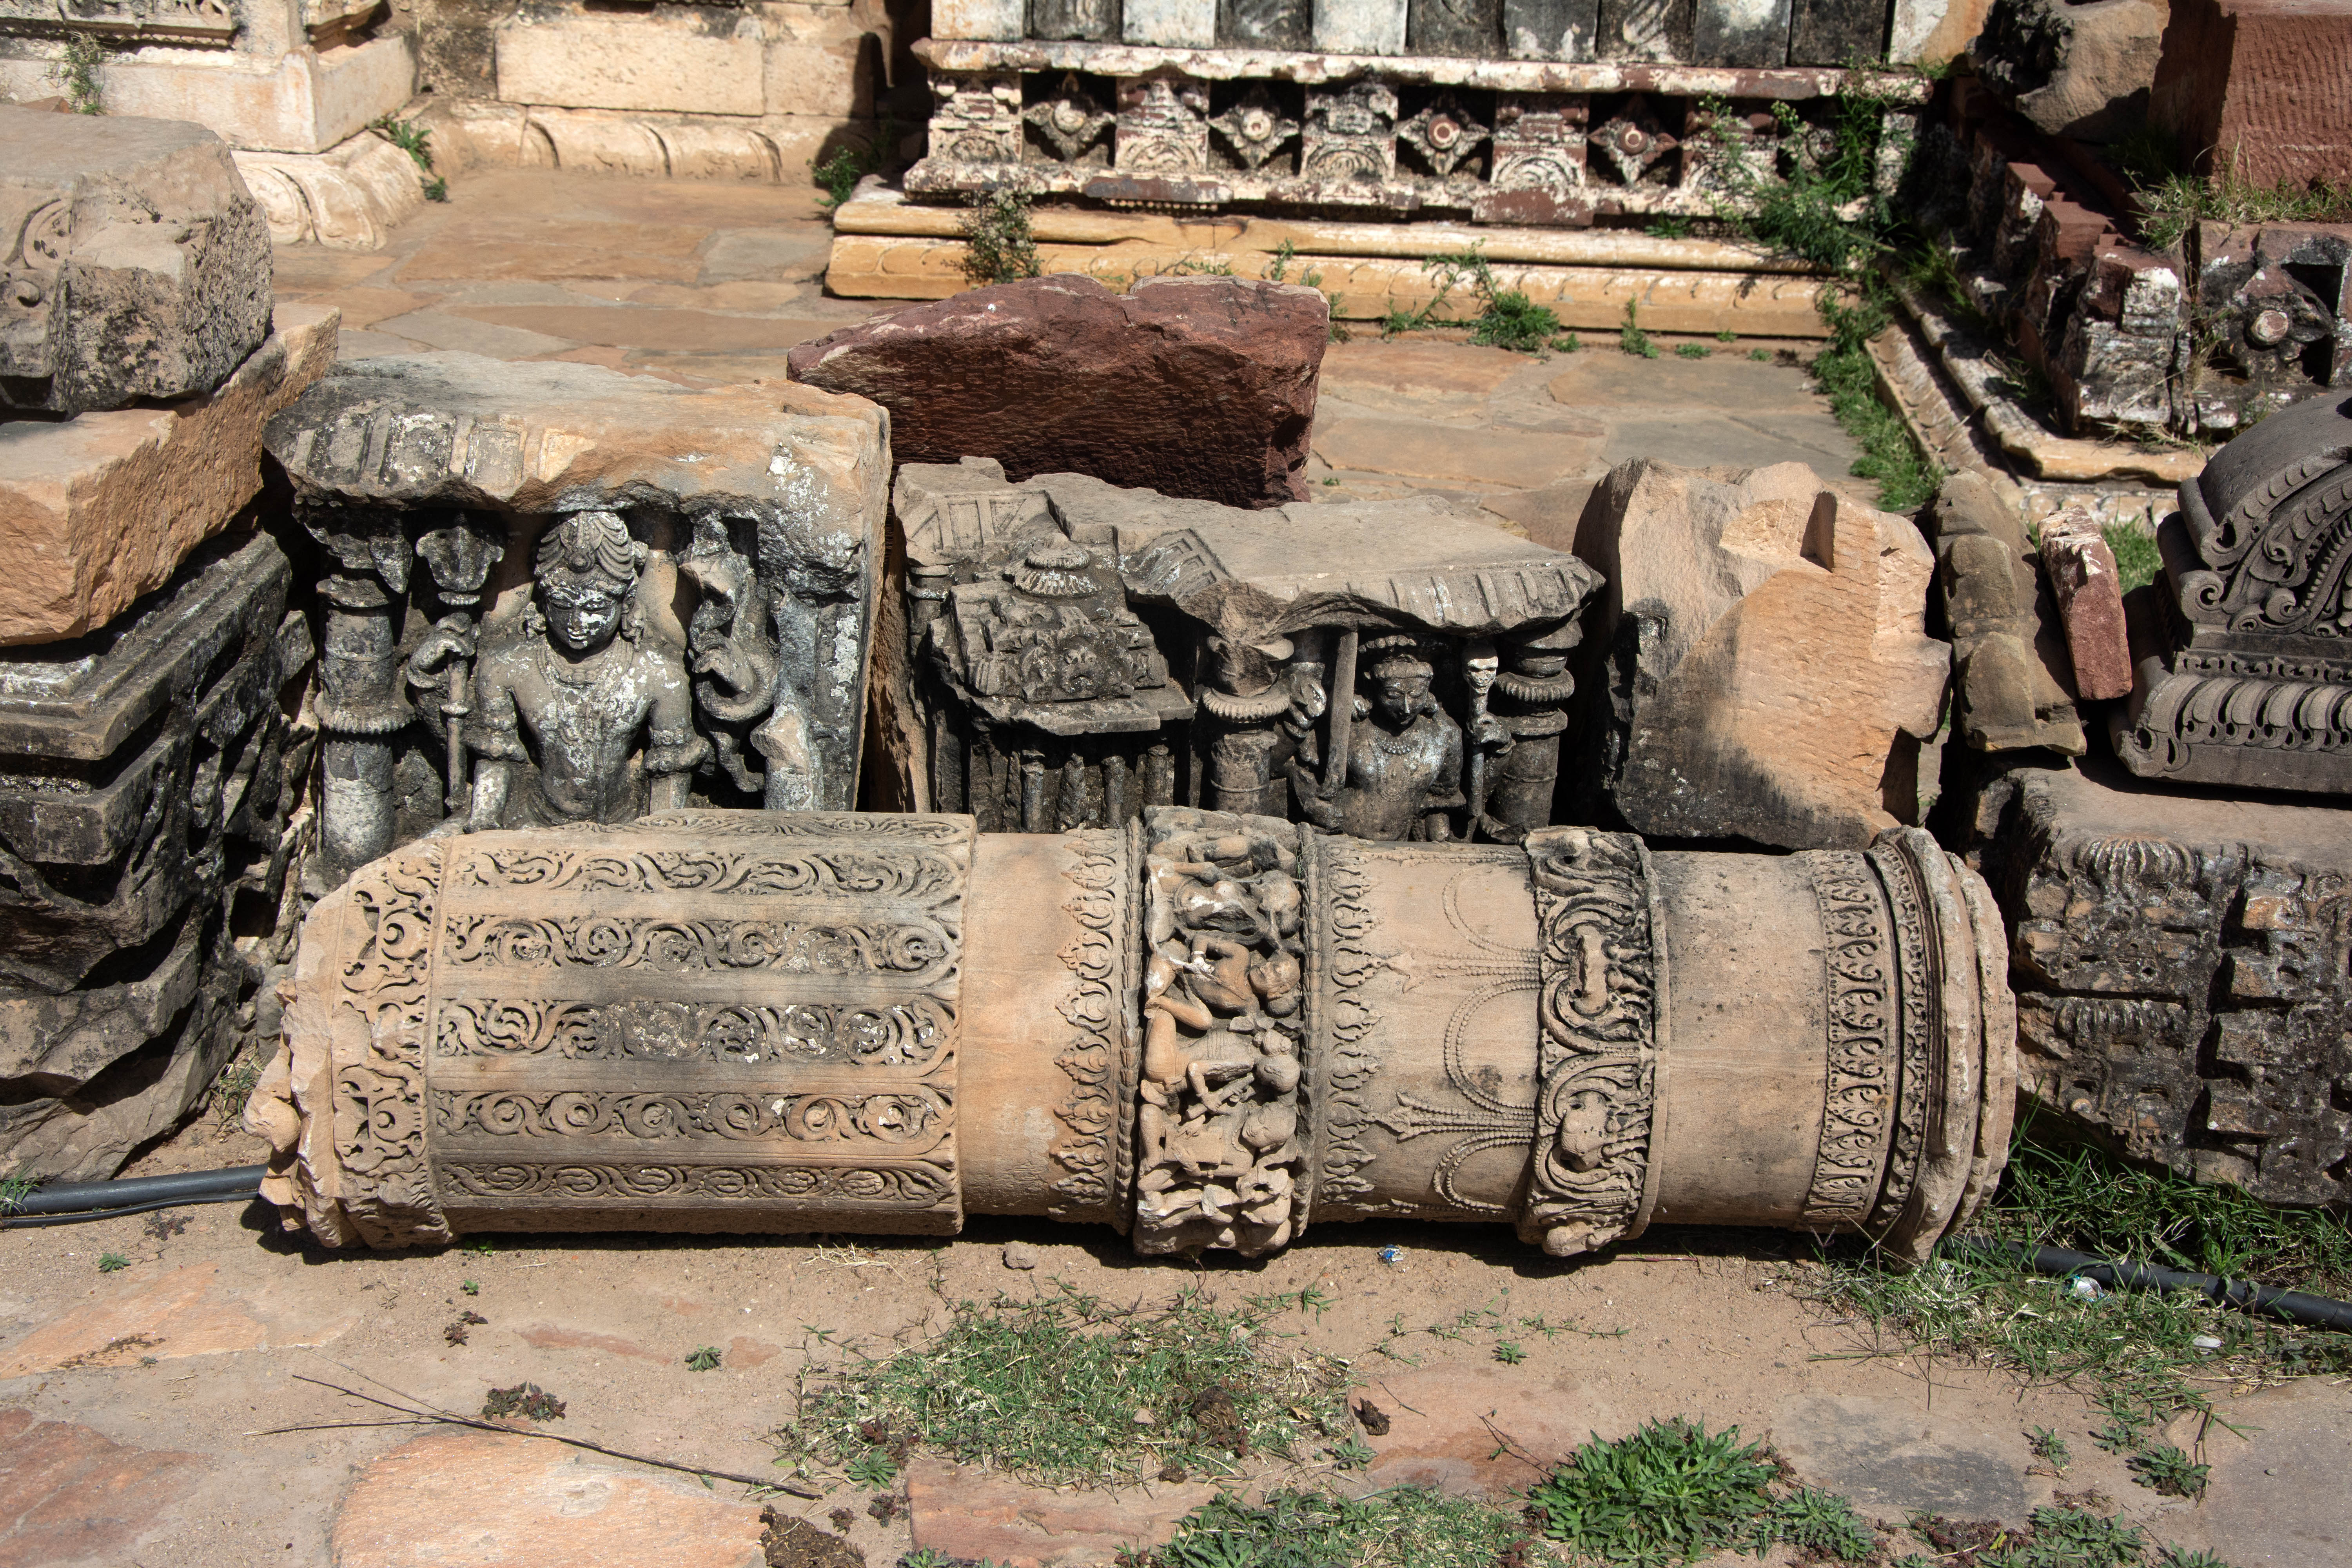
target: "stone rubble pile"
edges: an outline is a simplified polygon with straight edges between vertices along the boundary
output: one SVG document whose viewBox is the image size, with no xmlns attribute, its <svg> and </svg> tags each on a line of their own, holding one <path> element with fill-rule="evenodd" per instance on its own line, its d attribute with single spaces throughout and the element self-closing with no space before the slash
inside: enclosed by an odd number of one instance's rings
<svg viewBox="0 0 2352 1568">
<path fill-rule="evenodd" d="M 194 125 L 0 109 L 0 194 L 23 217 L 0 347 L 0 1168 L 65 1179 L 104 1177 L 199 1101 L 269 998 L 254 994 L 266 969 L 291 957 L 296 910 L 283 904 L 312 744 L 298 710 L 313 648 L 283 551 L 257 524 L 262 424 L 333 360 L 335 314 L 271 307 L 269 249 L 261 216 L 219 139 Z"/>
</svg>

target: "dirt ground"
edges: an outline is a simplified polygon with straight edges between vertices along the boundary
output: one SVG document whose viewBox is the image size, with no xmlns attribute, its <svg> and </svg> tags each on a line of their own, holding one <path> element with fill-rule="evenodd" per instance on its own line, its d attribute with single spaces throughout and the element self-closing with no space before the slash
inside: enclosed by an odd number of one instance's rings
<svg viewBox="0 0 2352 1568">
<path fill-rule="evenodd" d="M 83 1472 L 56 1479 L 80 1500 L 73 1531 L 0 1535 L 0 1567 L 248 1568 L 252 1563 L 602 1563 L 614 1541 L 567 1544 L 559 1530 L 524 1557 L 404 1550 L 402 1541 L 448 1523 L 438 1504 L 409 1520 L 362 1482 L 370 1463 L 417 1439 L 420 1429 L 320 1383 L 475 1414 L 488 1388 L 532 1381 L 567 1403 L 562 1434 L 693 1468 L 771 1476 L 770 1432 L 793 1416 L 797 1373 L 838 1358 L 824 1342 L 878 1350 L 936 1331 L 955 1301 L 1072 1288 L 1119 1302 L 1156 1302 L 1194 1287 L 1223 1298 L 1318 1289 L 1332 1305 L 1280 1321 L 1299 1347 L 1349 1358 L 1360 1388 L 1393 1418 L 1366 1471 L 1254 1469 L 1258 1485 L 1319 1478 L 1356 1490 L 1413 1480 L 1507 1494 L 1584 1439 L 1675 1415 L 1775 1440 L 1807 1480 L 1844 1489 L 1868 1513 L 1898 1522 L 1911 1507 L 2017 1519 L 2063 1488 L 2103 1491 L 2163 1540 L 2203 1539 L 2196 1507 L 2147 1491 L 2085 1439 L 2096 1420 L 2085 1397 L 1987 1370 L 1872 1355 L 1868 1328 L 1801 1299 L 1805 1240 L 1775 1232 L 1660 1232 L 1601 1262 L 1554 1262 L 1497 1227 L 1328 1225 L 1264 1264 L 1139 1260 L 1118 1236 L 1042 1222 L 976 1220 L 953 1241 L 636 1237 L 509 1237 L 428 1253 L 340 1255 L 290 1244 L 259 1204 L 184 1209 L 176 1235 L 141 1217 L 0 1235 L 0 1435 L 13 1414 L 87 1430 Z M 841 1508 L 868 1563 L 895 1563 L 925 1527 L 940 1542 L 985 1512 L 978 1479 L 922 1473 L 917 1518 L 873 1519 L 863 1489 L 773 1504 L 823 1526 Z M 259 1159 L 257 1141 L 205 1121 L 147 1154 L 130 1174 L 210 1168 Z M 1553 1336 L 1516 1331 L 1525 1360 L 1503 1365 L 1491 1330 L 1456 1341 L 1389 1329 L 1450 1323 L 1482 1308 L 1575 1326 Z M 1087 1500 L 1092 1529 L 1139 1531 L 1205 1491 Z M 2032 1469 L 2024 1432 L 2038 1424 L 2074 1436 L 2075 1462 L 2063 1483 Z M 1085 1543 L 1023 1525 L 1019 1502 L 995 1510 L 1037 1540 L 1034 1559 L 1089 1560 Z M 668 1478 L 541 1445 L 534 1451 L 583 1475 Z M 378 1540 L 331 1546 L 340 1512 L 364 1506 Z M 706 1498 L 738 1526 L 756 1514 L 742 1488 L 721 1484 Z M 677 1563 L 759 1562 L 702 1528 L 719 1553 Z M 689 1371 L 686 1358 L 705 1344 L 723 1352 L 717 1370 Z M 446 1331 L 468 1310 L 484 1319 L 454 1345 Z M 1034 1269 L 1007 1268 L 1007 1242 L 1034 1252 Z M 2335 1389 L 2326 1419 L 2341 1429 L 2346 1390 Z M 463 1468 L 480 1458 L 461 1445 L 445 1461 Z"/>
</svg>

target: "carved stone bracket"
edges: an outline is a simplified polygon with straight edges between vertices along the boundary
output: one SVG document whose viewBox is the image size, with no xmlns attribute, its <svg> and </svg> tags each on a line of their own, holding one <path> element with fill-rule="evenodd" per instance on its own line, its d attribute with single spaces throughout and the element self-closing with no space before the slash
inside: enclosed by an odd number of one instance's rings
<svg viewBox="0 0 2352 1568">
<path fill-rule="evenodd" d="M 1652 1142 L 1661 988 L 1660 957 L 1651 927 L 1649 853 L 1635 835 L 1549 827 L 1528 836 L 1539 931 L 1539 1089 L 1529 1194 L 1517 1224 L 1521 1237 L 1562 1258 L 1590 1251 L 1641 1229 Z"/>
</svg>

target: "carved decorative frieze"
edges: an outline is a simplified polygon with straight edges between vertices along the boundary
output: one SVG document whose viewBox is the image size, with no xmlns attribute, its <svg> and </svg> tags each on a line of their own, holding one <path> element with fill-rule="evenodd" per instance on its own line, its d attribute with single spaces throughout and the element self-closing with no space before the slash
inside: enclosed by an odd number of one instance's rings
<svg viewBox="0 0 2352 1568">
<path fill-rule="evenodd" d="M 1052 95 L 1023 110 L 1023 120 L 1034 130 L 1054 156 L 1063 163 L 1076 163 L 1097 146 L 1114 125 L 1116 117 L 1094 98 L 1074 74 L 1066 76 Z"/>
<path fill-rule="evenodd" d="M 1209 122 L 1242 165 L 1255 172 L 1300 136 L 1300 123 L 1285 114 L 1264 85 L 1253 85 L 1233 104 Z"/>
<path fill-rule="evenodd" d="M 1113 162 L 1118 172 L 1143 174 L 1187 174 L 1205 172 L 1209 166 L 1209 93 L 1206 85 L 1170 72 L 1123 79 L 1118 84 L 1118 108 Z"/>
<path fill-rule="evenodd" d="M 1022 151 L 1023 108 L 1020 78 L 1005 74 L 968 77 L 933 77 L 931 86 L 935 102 L 929 127 L 932 154 L 951 163 L 970 164 L 1018 163 Z"/>
<path fill-rule="evenodd" d="M 311 1225 L 383 1246 L 436 1238 L 530 1210 L 555 1227 L 661 1225 L 664 1205 L 689 1205 L 689 1229 L 877 1228 L 952 1233 L 961 1224 L 954 1139 L 963 894 L 971 859 L 970 822 L 737 814 L 731 835 L 709 830 L 693 814 L 623 831 L 580 828 L 564 837 L 494 834 L 434 839 L 371 864 L 321 909 L 335 984 L 315 1046 L 292 1079 L 326 1068 L 338 1107 L 333 1151 L 305 1149 L 280 1173 Z"/>
<path fill-rule="evenodd" d="M 1824 1228 L 1857 1226 L 1866 1217 L 1884 1174 L 1894 1120 L 1895 1068 L 1898 1058 L 1896 972 L 1890 918 L 1877 878 L 1864 857 L 1843 852 L 1820 852 L 1808 857 L 1822 932 L 1823 1007 L 1827 1041 L 1823 1117 L 1814 1173 L 1805 1201 L 1805 1220 Z"/>
<path fill-rule="evenodd" d="M 1603 1247 L 1637 1226 L 1649 1165 L 1657 1044 L 1660 963 L 1652 928 L 1647 851 L 1635 836 L 1549 827 L 1528 837 L 1540 931 L 1540 1080 L 1530 1192 L 1518 1221 L 1520 1235 L 1555 1256 L 1572 1256 Z"/>
<path fill-rule="evenodd" d="M 1320 182 L 1381 183 L 1392 178 L 1396 172 L 1398 99 L 1392 89 L 1379 81 L 1363 81 L 1326 89 L 1308 89 L 1301 167 L 1301 177 Z"/>
<path fill-rule="evenodd" d="M 1398 139 L 1412 149 L 1430 172 L 1441 178 L 1451 177 L 1459 169 L 1466 174 L 1475 173 L 1479 148 L 1489 140 L 1489 130 L 1465 109 L 1453 93 L 1441 93 L 1438 98 L 1398 127 Z"/>
<path fill-rule="evenodd" d="M 231 43 L 240 26 L 235 8 L 226 0 L 0 0 L 0 36 L 60 37 L 92 33 L 118 40 L 217 46 Z"/>
<path fill-rule="evenodd" d="M 1313 1133 L 1301 1122 L 1304 1056 L 1313 1029 L 1305 979 L 1304 896 L 1298 853 L 1300 829 L 1277 819 L 1175 808 L 1153 813 L 1146 827 L 1143 1047 L 1138 1092 L 1134 1245 L 1146 1255 L 1219 1247 L 1253 1258 L 1286 1246 L 1304 1225 L 1311 1200 L 1306 1168 Z"/>
<path fill-rule="evenodd" d="M 1087 830 L 1070 835 L 1076 854 L 1068 877 L 1075 889 L 1066 908 L 1080 931 L 1058 956 L 1080 980 L 1077 994 L 1061 1006 L 1075 1037 L 1055 1060 L 1070 1083 L 1054 1114 L 1060 1125 L 1049 1155 L 1056 1169 L 1049 1214 L 1059 1219 L 1092 1219 L 1127 1228 L 1129 1217 L 1120 1203 L 1133 1175 L 1132 1115 L 1139 1062 L 1139 1030 L 1133 1012 L 1139 966 L 1140 910 L 1137 893 L 1141 832 L 1139 821 L 1119 830 Z"/>
</svg>

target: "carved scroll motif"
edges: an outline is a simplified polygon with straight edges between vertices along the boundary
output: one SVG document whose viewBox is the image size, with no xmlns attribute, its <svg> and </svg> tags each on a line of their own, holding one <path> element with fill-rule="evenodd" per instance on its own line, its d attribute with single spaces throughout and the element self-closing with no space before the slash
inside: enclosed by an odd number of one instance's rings
<svg viewBox="0 0 2352 1568">
<path fill-rule="evenodd" d="M 1317 1203 L 1341 1203 L 1365 1196 L 1371 1187 L 1358 1173 L 1371 1156 L 1360 1140 L 1374 1119 L 1367 1093 L 1381 1065 L 1369 1044 L 1380 1015 L 1362 996 L 1360 988 L 1387 964 L 1388 955 L 1369 946 L 1379 921 L 1370 910 L 1362 847 L 1351 840 L 1313 837 L 1307 840 L 1307 905 L 1318 927 L 1306 954 L 1315 1029 L 1309 1046 L 1313 1092 L 1307 1111 L 1318 1141 L 1313 1196 Z"/>
<path fill-rule="evenodd" d="M 1856 855 L 1824 851 L 1810 857 L 1813 889 L 1823 931 L 1824 1006 L 1827 1043 L 1824 1109 L 1815 1167 L 1803 1210 L 1807 1224 L 1823 1227 L 1857 1226 L 1866 1217 L 1883 1175 L 1893 1119 L 1896 1051 L 1895 969 L 1885 904 L 1866 860 Z"/>
<path fill-rule="evenodd" d="M 1118 1201 L 1132 1176 L 1131 1111 L 1134 1102 L 1138 1047 L 1134 1005 L 1139 911 L 1135 888 L 1139 853 L 1140 824 L 1124 829 L 1073 832 L 1076 865 L 1067 875 L 1076 890 L 1065 907 L 1081 931 L 1059 952 L 1060 960 L 1078 977 L 1078 990 L 1060 1009 L 1076 1034 L 1055 1062 L 1072 1083 L 1054 1114 L 1061 1125 L 1048 1153 L 1056 1170 L 1047 1212 L 1055 1218 L 1127 1224 Z"/>
<path fill-rule="evenodd" d="M 1931 978 L 1927 900 L 1907 858 L 1893 848 L 1879 848 L 1865 854 L 1888 898 L 1895 954 L 1898 1005 L 1895 1015 L 1900 1044 L 1886 1176 L 1862 1226 L 1872 1237 L 1887 1236 L 1907 1208 L 1927 1144 L 1934 1062 L 1941 1029 L 1940 1009 Z"/>
<path fill-rule="evenodd" d="M 1305 1221 L 1310 1198 L 1306 1169 L 1311 1136 L 1301 1125 L 1301 1084 L 1311 1023 L 1303 972 L 1303 900 L 1297 826 L 1276 818 L 1174 808 L 1152 811 L 1147 831 L 1143 1053 L 1139 1088 L 1135 1246 L 1143 1254 L 1227 1247 L 1253 1258 L 1286 1246 Z"/>
<path fill-rule="evenodd" d="M 1557 1257 L 1597 1249 L 1626 1233 L 1639 1215 L 1649 1159 L 1655 1078 L 1656 962 L 1649 904 L 1647 852 L 1637 836 L 1549 827 L 1528 835 L 1539 932 L 1539 1090 L 1530 1194 L 1519 1221 L 1520 1235 Z"/>
<path fill-rule="evenodd" d="M 425 1060 L 432 952 L 442 863 L 436 852 L 399 854 L 371 864 L 355 877 L 351 891 L 353 917 L 337 966 L 341 987 L 333 1119 L 334 1153 L 341 1173 L 341 1208 L 362 1238 L 377 1247 L 448 1241 L 452 1236 L 433 1198 L 425 1149 Z M 343 1060 L 346 1021 L 357 1024 L 368 1042 L 359 1060 Z"/>
<path fill-rule="evenodd" d="M 492 834 L 444 841 L 448 865 L 434 946 L 430 1139 L 440 1198 L 454 1218 L 520 1205 L 576 1210 L 572 1223 L 689 1223 L 694 1228 L 790 1228 L 779 1219 L 950 1234 L 961 1226 L 954 1133 L 963 893 L 971 855 L 969 821 L 681 812 L 671 818 L 590 836 Z M 768 1208 L 730 1215 L 729 1199 Z"/>
</svg>

